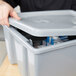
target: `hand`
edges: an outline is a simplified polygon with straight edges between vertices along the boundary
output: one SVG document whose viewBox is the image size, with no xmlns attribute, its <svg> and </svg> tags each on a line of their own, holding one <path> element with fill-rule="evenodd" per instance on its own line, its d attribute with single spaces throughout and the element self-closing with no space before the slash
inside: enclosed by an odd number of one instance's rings
<svg viewBox="0 0 76 76">
<path fill-rule="evenodd" d="M 0 1 L 0 25 L 5 25 L 9 26 L 9 22 L 8 17 L 10 16 L 18 20 L 20 20 L 20 18 L 14 10 L 13 7 L 12 7 L 7 3 L 3 1 Z"/>
</svg>

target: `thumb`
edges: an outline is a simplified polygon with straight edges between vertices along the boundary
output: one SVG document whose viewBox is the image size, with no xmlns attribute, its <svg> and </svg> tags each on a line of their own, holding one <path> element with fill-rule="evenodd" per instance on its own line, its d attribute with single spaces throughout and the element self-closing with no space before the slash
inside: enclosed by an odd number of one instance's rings
<svg viewBox="0 0 76 76">
<path fill-rule="evenodd" d="M 11 12 L 10 11 L 10 16 L 18 20 L 20 20 L 21 19 L 14 10 Z"/>
</svg>

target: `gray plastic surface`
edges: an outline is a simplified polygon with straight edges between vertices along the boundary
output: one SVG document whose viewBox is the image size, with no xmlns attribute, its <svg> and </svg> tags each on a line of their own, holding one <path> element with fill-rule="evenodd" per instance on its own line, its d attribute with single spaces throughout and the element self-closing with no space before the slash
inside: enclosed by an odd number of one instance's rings
<svg viewBox="0 0 76 76">
<path fill-rule="evenodd" d="M 76 76 L 76 40 L 74 40 L 62 43 L 52 46 L 43 47 L 38 49 L 33 48 L 28 42 L 28 40 L 13 28 L 12 27 L 8 28 L 7 26 L 4 26 L 5 29 L 3 30 L 8 30 L 8 33 L 10 33 L 10 35 L 13 39 L 15 44 L 15 49 L 12 50 L 15 50 L 17 58 L 17 61 L 20 69 L 21 75 L 22 76 Z M 12 42 L 11 41 L 9 45 L 8 43 L 8 46 L 12 46 Z M 9 40 L 5 40 L 8 42 L 9 42 Z"/>
<path fill-rule="evenodd" d="M 17 62 L 22 76 L 76 76 L 76 40 L 74 40 L 66 42 L 51 46 L 43 47 L 38 49 L 34 48 L 29 44 L 27 39 L 24 37 L 17 31 L 12 27 L 10 25 L 9 29 L 7 26 L 4 26 L 5 36 L 7 46 L 7 50 L 9 58 L 12 63 L 13 63 L 15 62 L 13 61 L 17 59 L 16 63 Z M 38 12 L 22 13 L 18 15 L 23 19 L 20 21 L 18 21 L 14 19 L 10 18 L 9 20 L 11 25 L 20 29 L 32 35 L 37 36 L 51 36 L 68 35 L 76 35 L 76 22 L 75 24 L 76 13 L 75 11 L 71 11 L 67 10 L 69 11 L 52 11 Z M 12 44 L 14 45 L 12 48 Z M 50 23 L 49 21 L 50 19 Z"/>
<path fill-rule="evenodd" d="M 15 44 L 14 41 L 15 43 L 14 39 L 15 40 L 9 31 L 9 30 L 4 27 L 3 26 L 4 31 L 5 39 L 7 50 L 8 57 L 11 64 L 17 64 L 17 61 L 15 48 Z"/>
<path fill-rule="evenodd" d="M 33 12 L 21 13 L 17 14 L 22 18 L 20 19 L 22 20 L 18 21 L 12 18 L 9 19 L 11 25 L 20 29 L 32 35 L 41 37 L 48 36 L 55 36 L 70 35 L 76 35 L 76 12 L 71 10 L 66 10 L 62 11 L 49 11 L 37 12 Z"/>
</svg>

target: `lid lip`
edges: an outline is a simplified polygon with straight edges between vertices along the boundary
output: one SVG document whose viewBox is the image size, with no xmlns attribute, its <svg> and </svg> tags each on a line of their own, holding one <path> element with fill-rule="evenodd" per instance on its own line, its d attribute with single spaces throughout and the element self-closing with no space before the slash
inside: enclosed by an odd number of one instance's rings
<svg viewBox="0 0 76 76">
<path fill-rule="evenodd" d="M 23 30 L 23 31 L 28 33 L 34 36 L 37 36 L 37 37 L 46 37 L 46 36 L 62 36 L 62 35 L 76 35 L 75 33 L 76 33 L 76 31 L 74 30 L 75 28 L 68 28 L 64 30 L 64 29 L 48 29 L 48 30 L 45 29 L 44 28 L 42 33 L 42 29 L 39 29 L 39 28 L 34 28 L 34 27 L 32 27 L 30 28 L 29 26 L 26 26 L 26 28 L 23 28 L 21 26 L 17 26 L 17 25 L 22 25 L 22 26 L 25 26 L 24 22 L 23 24 L 18 21 L 14 20 L 15 21 L 15 24 L 16 26 L 15 27 L 17 27 L 18 28 L 19 27 L 19 29 Z M 48 30 L 52 30 L 49 33 Z M 11 21 L 11 24 L 13 24 L 13 22 Z M 67 31 L 68 33 L 66 34 Z M 14 25 L 12 25 L 13 27 Z M 36 31 L 34 32 L 34 30 Z M 63 30 L 64 32 L 62 32 Z M 30 31 L 28 32 L 28 31 Z M 74 32 L 72 33 L 72 32 Z M 26 30 L 26 31 L 25 31 Z M 69 34 L 70 33 L 70 34 Z M 74 34 L 73 33 L 74 33 Z"/>
<path fill-rule="evenodd" d="M 50 46 L 42 48 L 37 49 L 35 48 L 34 48 L 33 52 L 34 50 L 34 54 L 43 54 L 44 53 L 56 51 L 56 50 L 65 48 L 76 45 L 76 40 L 71 40 L 73 41 L 69 41 L 61 44 L 51 46 L 50 48 Z M 46 52 L 46 50 L 47 50 L 47 51 Z"/>
<path fill-rule="evenodd" d="M 45 36 L 76 35 L 75 33 L 76 33 L 76 31 L 75 30 L 76 28 L 73 27 L 72 28 L 64 28 L 63 29 L 61 28 L 61 29 L 40 29 L 41 28 L 31 27 L 31 26 L 27 26 L 28 25 L 21 22 L 21 21 L 17 21 L 17 20 L 15 20 L 15 19 L 11 18 L 9 20 L 11 25 L 17 28 L 18 28 L 34 36 L 37 36 L 37 37 L 45 37 Z M 21 14 L 25 14 L 26 15 L 27 14 L 27 16 L 24 17 L 28 17 L 29 16 L 30 17 L 32 15 L 32 13 L 35 13 L 36 16 L 38 16 L 36 15 L 37 13 L 41 13 L 41 12 L 46 14 L 48 12 L 50 13 L 50 12 L 55 12 L 56 13 L 57 11 L 46 11 L 44 12 L 44 11 L 39 11 L 39 12 L 27 12 L 27 13 L 20 13 L 20 16 Z M 76 15 L 75 12 L 73 10 L 67 10 L 65 11 L 63 10 L 61 12 L 63 12 L 63 11 L 66 12 L 72 15 L 73 14 L 73 15 Z M 51 30 L 51 31 L 48 31 L 48 30 Z M 19 27 L 18 25 L 20 25 Z M 26 27 L 24 27 L 26 25 Z M 62 32 L 63 30 L 64 32 Z M 60 12 L 59 10 L 58 10 Z M 23 25 L 21 26 L 21 25 Z M 64 30 L 64 29 L 66 29 Z M 34 30 L 36 30 L 34 31 Z M 71 32 L 73 32 L 71 33 Z M 57 33 L 59 33 L 57 34 Z M 61 34 L 59 35 L 59 34 Z M 62 14 L 62 13 L 61 14 Z M 30 14 L 31 14 L 31 15 Z M 30 16 L 29 15 L 30 15 Z M 23 27 L 22 27 L 23 26 Z M 68 32 L 68 33 L 67 33 Z M 64 34 L 63 34 L 64 33 Z M 67 34 L 66 33 L 67 33 Z"/>
<path fill-rule="evenodd" d="M 59 13 L 59 15 L 62 15 L 65 12 L 66 14 L 73 14 L 74 15 L 75 14 L 76 15 L 76 14 L 74 10 L 47 10 L 47 11 L 46 10 L 45 11 L 31 11 L 31 12 L 22 12 L 22 13 L 18 13 L 18 14 L 20 16 L 20 15 L 25 15 L 26 14 L 26 17 L 30 17 L 31 16 L 43 15 L 44 14 L 50 13 L 55 15 L 57 15 L 55 14 L 56 13 L 58 14 Z M 23 16 L 23 17 L 25 17 Z M 58 13 L 57 12 L 58 12 Z M 60 13 L 59 12 L 60 12 Z M 32 14 L 32 15 L 31 15 Z"/>
<path fill-rule="evenodd" d="M 21 34 L 18 33 L 18 35 L 17 35 L 17 31 L 13 32 L 14 30 L 12 28 L 9 28 L 7 26 L 3 26 L 5 29 L 12 33 L 11 34 L 13 34 L 14 36 L 14 38 L 18 40 L 19 39 L 19 41 L 22 43 L 23 46 L 30 47 L 28 48 L 28 51 L 33 52 L 33 54 L 39 55 L 39 54 L 47 53 L 47 52 L 51 52 L 59 49 L 67 48 L 68 47 L 76 45 L 76 40 L 69 41 L 61 44 L 55 45 L 50 47 L 49 45 L 48 47 L 44 47 L 44 48 L 39 48 L 38 49 L 33 47 L 29 43 L 25 42 L 26 40 L 25 37 L 22 36 Z M 21 39 L 20 36 L 21 36 Z M 19 38 L 17 39 L 17 38 Z M 6 29 L 7 28 L 7 29 Z M 30 49 L 30 50 L 29 50 Z"/>
</svg>

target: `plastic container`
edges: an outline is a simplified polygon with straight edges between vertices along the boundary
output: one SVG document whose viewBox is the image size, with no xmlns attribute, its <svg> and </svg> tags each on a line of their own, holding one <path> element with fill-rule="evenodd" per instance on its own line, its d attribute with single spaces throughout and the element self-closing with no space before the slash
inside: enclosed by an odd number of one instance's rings
<svg viewBox="0 0 76 76">
<path fill-rule="evenodd" d="M 27 38 L 26 38 L 22 35 L 14 28 L 10 26 L 10 28 L 6 27 L 8 26 L 2 26 L 4 27 L 6 42 L 8 45 L 7 48 L 9 48 L 8 46 L 12 46 L 13 43 L 14 48 L 12 48 L 14 51 L 14 55 L 16 55 L 17 62 L 19 66 L 20 70 L 22 76 L 76 76 L 76 40 L 73 40 L 62 43 L 56 45 L 43 47 L 39 48 L 35 48 L 30 45 Z M 18 21 L 11 18 L 12 19 L 9 19 L 11 25 L 28 33 L 34 36 L 40 37 L 57 36 L 64 36 L 68 35 L 69 36 L 76 35 L 76 26 L 75 22 L 76 12 L 74 11 L 69 10 L 67 11 L 51 11 L 39 12 L 35 12 L 19 14 L 19 16 L 23 19 L 20 21 Z M 8 51 L 9 60 L 11 56 L 12 59 L 11 52 L 13 50 Z M 8 35 L 8 39 L 7 37 Z M 15 57 L 14 58 L 15 60 Z"/>
</svg>

